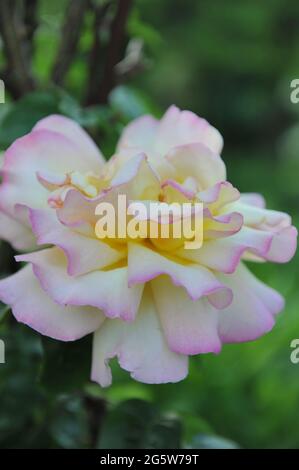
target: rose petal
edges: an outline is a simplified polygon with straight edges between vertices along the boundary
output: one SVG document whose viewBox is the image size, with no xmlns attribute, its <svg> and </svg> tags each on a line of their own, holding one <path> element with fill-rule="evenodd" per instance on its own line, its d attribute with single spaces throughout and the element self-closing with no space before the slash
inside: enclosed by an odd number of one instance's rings
<svg viewBox="0 0 299 470">
<path fill-rule="evenodd" d="M 223 139 L 219 132 L 204 119 L 201 118 L 189 111 L 182 111 L 175 106 L 171 106 L 166 112 L 160 121 L 148 115 L 138 118 L 127 126 L 124 130 L 117 146 L 117 151 L 121 152 L 125 149 L 132 147 L 136 149 L 141 149 L 147 153 L 150 157 L 157 156 L 158 153 L 163 157 L 170 149 L 176 146 L 181 145 L 198 142 L 202 143 L 216 153 L 220 153 L 223 146 Z"/>
<path fill-rule="evenodd" d="M 261 208 L 265 208 L 266 204 L 264 197 L 260 194 L 256 193 L 242 193 L 240 196 L 240 202 L 250 205 L 252 205 Z"/>
<path fill-rule="evenodd" d="M 58 221 L 55 211 L 35 210 L 30 210 L 30 216 L 33 230 L 36 236 L 39 245 L 48 244 L 53 244 L 62 249 L 67 257 L 68 265 L 67 270 L 69 275 L 76 276 L 107 267 L 118 262 L 126 256 L 125 249 L 114 249 L 107 244 L 96 238 L 91 238 L 67 227 Z"/>
<path fill-rule="evenodd" d="M 189 260 L 195 263 L 201 264 L 217 271 L 228 273 L 233 273 L 239 264 L 241 258 L 245 252 L 249 251 L 259 256 L 266 256 L 269 251 L 272 242 L 273 236 L 272 234 L 243 226 L 239 232 L 228 237 L 224 238 L 218 238 L 205 241 L 200 249 L 194 250 L 190 250 L 180 249 L 177 254 L 181 257 Z"/>
<path fill-rule="evenodd" d="M 0 238 L 11 243 L 13 247 L 17 250 L 21 251 L 30 249 L 34 248 L 35 244 L 35 240 L 30 228 L 21 223 L 17 220 L 1 211 L 0 212 Z"/>
<path fill-rule="evenodd" d="M 160 188 L 160 184 L 159 177 L 150 165 L 145 154 L 142 153 L 132 158 L 124 165 L 120 169 L 110 183 L 111 189 L 118 189 L 118 192 L 127 195 L 129 199 L 158 199 Z"/>
<path fill-rule="evenodd" d="M 18 321 L 27 325 L 44 335 L 63 341 L 71 341 L 76 340 L 98 329 L 105 317 L 100 310 L 89 307 L 82 308 L 72 307 L 63 307 L 55 304 L 45 292 L 41 288 L 32 271 L 31 266 L 26 266 L 17 273 L 1 281 L 0 282 L 0 300 L 11 306 L 14 315 Z"/>
<path fill-rule="evenodd" d="M 130 287 L 145 283 L 162 275 L 168 275 L 175 286 L 183 286 L 192 300 L 197 300 L 206 295 L 208 299 L 216 308 L 223 308 L 228 305 L 232 299 L 230 289 L 227 289 L 223 284 L 218 282 L 212 272 L 205 268 L 194 264 L 185 265 L 171 260 L 137 243 L 129 243 L 128 252 L 128 278 Z"/>
<path fill-rule="evenodd" d="M 169 279 L 162 277 L 151 282 L 155 303 L 157 307 L 166 339 L 171 350 L 178 353 L 189 355 L 212 352 L 217 353 L 221 351 L 221 342 L 218 335 L 218 315 L 222 314 L 212 307 L 206 299 L 202 299 L 198 301 L 191 301 L 185 291 L 181 288 L 174 287 Z"/>
<path fill-rule="evenodd" d="M 119 320 L 107 320 L 101 328 L 94 335 L 92 370 L 91 378 L 102 386 L 109 386 L 112 381 L 111 371 L 108 364 L 110 359 L 117 357 L 121 367 L 129 372 L 134 379 L 145 383 L 160 383 L 177 382 L 184 379 L 188 372 L 188 358 L 170 351 L 165 341 L 159 322 L 150 291 L 147 289 L 143 297 L 137 317 L 133 323 L 126 323 Z"/>
<path fill-rule="evenodd" d="M 80 150 L 83 160 L 89 160 L 92 167 L 97 166 L 99 163 L 104 164 L 105 160 L 103 156 L 93 141 L 84 129 L 77 123 L 71 119 L 61 115 L 51 115 L 39 121 L 36 125 L 33 130 L 37 130 L 46 129 L 63 135 L 75 144 Z"/>
<path fill-rule="evenodd" d="M 133 147 L 138 149 L 138 154 L 141 149 L 147 153 L 153 148 L 153 144 L 155 137 L 157 129 L 158 124 L 158 120 L 149 115 L 145 115 L 136 119 L 127 125 L 123 131 L 119 141 L 117 145 L 117 152 L 120 152 L 124 149 L 128 147 Z"/>
<path fill-rule="evenodd" d="M 278 263 L 285 263 L 291 260 L 296 252 L 297 244 L 297 238 L 298 232 L 296 228 L 292 226 L 281 229 L 282 230 L 274 234 L 273 237 L 269 252 L 267 253 L 265 257 L 268 261 L 272 261 Z"/>
<path fill-rule="evenodd" d="M 223 274 L 217 274 L 218 278 L 229 286 L 233 291 L 233 300 L 230 306 L 223 310 L 219 316 L 219 333 L 220 337 L 223 342 L 239 342 L 255 340 L 262 335 L 270 331 L 274 325 L 274 317 L 278 312 L 282 310 L 284 303 L 283 298 L 275 291 L 261 282 L 252 275 L 242 263 L 237 269 L 234 274 L 227 275 Z"/>
<path fill-rule="evenodd" d="M 95 225 L 98 219 L 95 213 L 97 207 L 99 203 L 108 203 L 112 204 L 116 211 L 117 216 L 118 199 L 119 195 L 126 196 L 127 204 L 131 200 L 143 200 L 150 199 L 157 200 L 160 190 L 160 183 L 158 177 L 149 165 L 145 155 L 141 154 L 133 158 L 125 164 L 115 176 L 111 182 L 109 188 L 103 191 L 100 195 L 93 199 L 88 198 L 76 190 L 69 190 L 65 198 L 63 207 L 57 211 L 59 220 L 64 224 L 71 227 L 76 227 L 79 225 L 86 224 L 91 227 L 91 232 L 94 233 Z"/>
<path fill-rule="evenodd" d="M 243 225 L 243 215 L 237 212 L 233 212 L 221 215 L 213 216 L 209 209 L 204 209 L 203 232 L 205 240 L 212 239 L 216 238 L 229 237 L 239 232 Z"/>
<path fill-rule="evenodd" d="M 138 310 L 143 290 L 143 285 L 137 285 L 128 289 L 128 280 L 127 267 L 122 267 L 113 269 L 106 271 L 95 271 L 76 277 L 72 277 L 67 274 L 66 263 L 65 257 L 62 251 L 57 248 L 52 248 L 16 257 L 17 261 L 23 261 L 32 263 L 34 272 L 41 285 L 51 298 L 61 305 L 92 306 L 103 310 L 106 316 L 113 318 L 121 318 L 127 321 L 133 321 Z"/>
<path fill-rule="evenodd" d="M 239 191 L 235 188 L 227 181 L 222 181 L 224 182 L 220 182 L 204 191 L 199 192 L 197 195 L 198 199 L 204 203 L 208 204 L 209 210 L 211 211 L 215 211 L 229 203 L 239 199 L 240 195 Z"/>
<path fill-rule="evenodd" d="M 214 185 L 219 182 L 226 180 L 226 172 L 224 163 L 220 157 L 202 144 L 198 143 L 194 144 L 187 144 L 174 148 L 167 154 L 166 158 L 176 170 L 176 180 L 181 182 L 192 175 L 197 180 L 200 190 L 204 190 Z"/>
<path fill-rule="evenodd" d="M 266 225 L 270 228 L 278 227 L 283 228 L 290 225 L 291 219 L 289 215 L 283 212 L 265 209 L 260 207 L 247 204 L 239 201 L 233 203 L 226 206 L 224 211 L 236 211 L 242 214 L 244 220 L 244 224 L 250 226 L 250 227 L 261 228 L 262 225 Z"/>
<path fill-rule="evenodd" d="M 221 152 L 223 145 L 223 140 L 218 130 L 209 124 L 206 120 L 199 117 L 195 114 L 189 111 L 182 111 L 175 106 L 171 106 L 166 112 L 162 118 L 158 126 L 156 139 L 157 143 L 156 146 L 163 155 L 170 149 L 175 146 L 198 142 L 203 144 L 214 152 L 219 154 Z"/>
<path fill-rule="evenodd" d="M 3 183 L 0 188 L 0 204 L 2 209 L 9 214 L 15 214 L 15 204 L 21 204 L 31 208 L 42 208 L 47 206 L 48 191 L 38 182 L 37 174 L 40 170 L 62 174 L 75 170 L 84 172 L 99 169 L 101 165 L 94 164 L 92 169 L 89 162 L 85 161 L 79 148 L 67 138 L 61 134 L 47 130 L 37 130 L 17 140 L 6 152 L 3 170 Z"/>
</svg>

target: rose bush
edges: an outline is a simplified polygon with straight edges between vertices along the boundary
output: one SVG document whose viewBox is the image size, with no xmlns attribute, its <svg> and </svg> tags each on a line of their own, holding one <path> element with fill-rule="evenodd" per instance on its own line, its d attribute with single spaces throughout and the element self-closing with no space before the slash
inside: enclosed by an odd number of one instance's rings
<svg viewBox="0 0 299 470">
<path fill-rule="evenodd" d="M 17 261 L 29 263 L 14 275 L 0 282 L 0 299 L 11 306 L 15 318 L 43 334 L 62 341 L 72 341 L 94 332 L 92 367 L 92 379 L 105 387 L 111 383 L 110 358 L 117 357 L 120 365 L 137 380 L 148 383 L 176 382 L 183 379 L 188 373 L 188 356 L 211 352 L 218 353 L 223 343 L 254 340 L 272 329 L 277 313 L 283 309 L 284 301 L 280 294 L 253 276 L 243 261 L 271 261 L 281 263 L 289 261 L 295 252 L 297 232 L 287 214 L 266 209 L 262 196 L 255 194 L 242 194 L 227 181 L 225 164 L 220 156 L 223 143 L 220 133 L 204 120 L 187 111 L 181 111 L 173 105 L 159 121 L 149 116 L 141 117 L 127 126 L 120 139 L 114 156 L 107 162 L 86 133 L 74 122 L 62 116 L 51 116 L 39 122 L 30 134 L 16 141 L 6 152 L 2 172 L 3 180 L 0 190 L 0 235 L 21 252 L 34 248 L 33 252 L 17 256 Z M 200 202 L 204 203 L 203 246 L 197 250 L 185 250 L 184 239 L 157 239 L 135 240 L 129 239 L 99 240 L 95 233 L 96 218 L 95 209 L 99 202 L 105 201 L 116 205 L 119 194 L 127 196 L 128 200 L 176 202 Z"/>
</svg>

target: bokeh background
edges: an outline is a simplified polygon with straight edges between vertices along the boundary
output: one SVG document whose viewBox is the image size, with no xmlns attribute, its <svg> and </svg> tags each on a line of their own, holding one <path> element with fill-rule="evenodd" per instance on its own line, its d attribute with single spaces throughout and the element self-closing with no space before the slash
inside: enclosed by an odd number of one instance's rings
<svg viewBox="0 0 299 470">
<path fill-rule="evenodd" d="M 3 152 L 15 138 L 28 132 L 38 119 L 54 112 L 70 116 L 82 124 L 96 140 L 107 157 L 111 155 L 121 129 L 130 119 L 149 112 L 159 116 L 172 103 L 205 117 L 220 130 L 225 140 L 223 156 L 227 166 L 229 180 L 242 191 L 264 193 L 269 207 L 291 213 L 298 227 L 299 215 L 299 106 L 290 102 L 290 81 L 299 77 L 299 2 L 290 0 L 249 1 L 217 0 L 134 0 L 118 44 L 117 65 L 109 79 L 105 73 L 111 50 L 111 25 L 118 6 L 116 0 L 86 2 L 78 43 L 68 64 L 61 50 L 61 29 L 66 20 L 69 4 L 66 0 L 14 1 L 3 0 L 0 4 L 19 9 L 30 6 L 27 20 L 33 40 L 26 64 L 33 79 L 20 88 L 5 52 L 5 40 L 0 45 L 0 76 L 7 83 L 6 104 L 0 104 L 0 148 Z M 90 337 L 69 345 L 43 338 L 15 321 L 6 307 L 2 305 L 0 316 L 0 338 L 6 341 L 6 365 L 0 365 L 0 448 L 177 448 L 186 447 L 299 448 L 299 365 L 290 363 L 291 341 L 299 336 L 299 273 L 297 256 L 287 265 L 262 264 L 250 266 L 258 276 L 285 295 L 286 307 L 273 331 L 256 342 L 238 345 L 226 345 L 220 355 L 210 354 L 192 358 L 189 377 L 181 383 L 153 386 L 135 383 L 114 364 L 114 383 L 110 389 L 104 390 L 88 381 L 90 362 Z M 0 271 L 2 277 L 18 269 L 13 260 L 13 251 L 5 242 L 0 245 Z M 67 69 L 62 75 L 57 63 L 59 49 Z M 3 16 L 0 25 L 3 40 Z"/>
</svg>

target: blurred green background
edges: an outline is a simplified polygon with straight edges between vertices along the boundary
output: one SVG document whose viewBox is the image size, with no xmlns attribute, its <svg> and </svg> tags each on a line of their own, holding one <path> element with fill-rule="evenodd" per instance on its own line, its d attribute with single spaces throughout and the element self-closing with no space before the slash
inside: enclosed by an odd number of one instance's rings
<svg viewBox="0 0 299 470">
<path fill-rule="evenodd" d="M 127 22 L 126 39 L 138 56 L 137 64 L 114 89 L 105 103 L 82 107 L 87 85 L 88 54 L 93 38 L 93 22 L 91 14 L 86 14 L 77 52 L 63 87 L 49 85 L 49 75 L 59 42 L 59 32 L 65 13 L 66 0 L 39 1 L 38 19 L 39 25 L 35 33 L 33 69 L 40 83 L 38 91 L 26 94 L 18 102 L 7 94 L 7 103 L 0 105 L 0 147 L 2 151 L 17 137 L 26 133 L 39 118 L 54 112 L 69 115 L 84 125 L 109 158 L 123 125 L 136 116 L 149 112 L 159 116 L 172 103 L 205 117 L 223 134 L 225 142 L 223 155 L 228 171 L 228 179 L 243 192 L 263 192 L 270 208 L 289 212 L 299 226 L 299 106 L 290 102 L 290 81 L 299 77 L 299 2 L 290 0 L 249 1 L 217 0 L 135 0 Z M 220 355 L 206 355 L 192 358 L 189 378 L 178 384 L 148 386 L 133 381 L 115 365 L 114 383 L 110 389 L 104 390 L 88 381 L 90 361 L 90 337 L 68 346 L 44 338 L 16 323 L 4 306 L 0 314 L 0 337 L 6 341 L 6 365 L 0 365 L 0 447 L 102 448 L 133 447 L 171 448 L 190 447 L 299 448 L 299 365 L 290 363 L 291 341 L 299 336 L 299 273 L 297 256 L 287 265 L 251 265 L 252 270 L 262 279 L 286 296 L 286 307 L 272 332 L 255 342 L 237 345 L 226 345 Z M 15 270 L 12 250 L 4 242 L 1 246 L 1 277 Z M 1 48 L 1 65 L 6 62 Z M 105 27 L 101 32 L 105 46 Z"/>
</svg>

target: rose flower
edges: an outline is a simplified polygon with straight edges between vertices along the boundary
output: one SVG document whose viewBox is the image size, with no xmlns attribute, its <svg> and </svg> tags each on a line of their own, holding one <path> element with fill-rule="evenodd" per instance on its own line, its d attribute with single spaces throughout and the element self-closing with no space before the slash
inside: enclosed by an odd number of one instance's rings
<svg viewBox="0 0 299 470">
<path fill-rule="evenodd" d="M 22 252 L 16 259 L 27 264 L 15 274 L 0 282 L 0 299 L 10 305 L 15 318 L 44 335 L 63 341 L 72 341 L 94 332 L 91 379 L 103 386 L 111 385 L 109 360 L 116 356 L 121 367 L 129 372 L 134 379 L 147 383 L 177 382 L 188 375 L 188 355 L 220 352 L 222 344 L 254 340 L 272 329 L 276 316 L 283 308 L 284 302 L 281 295 L 252 275 L 244 262 L 267 261 L 281 263 L 289 261 L 295 253 L 297 232 L 287 214 L 266 209 L 262 196 L 252 193 L 242 194 L 227 181 L 225 164 L 220 156 L 223 142 L 220 133 L 204 120 L 191 113 L 172 106 L 159 121 L 147 115 L 134 121 L 124 129 L 114 156 L 107 162 L 86 133 L 74 122 L 62 116 L 51 116 L 39 122 L 29 134 L 17 140 L 5 153 L 0 190 L 0 236 Z M 98 220 L 96 209 L 100 202 L 108 202 L 116 207 L 119 195 L 125 195 L 129 201 L 177 203 L 198 202 L 203 205 L 203 242 L 200 248 L 191 250 L 186 248 L 184 237 L 156 238 L 98 238 L 95 228 Z"/>
</svg>

